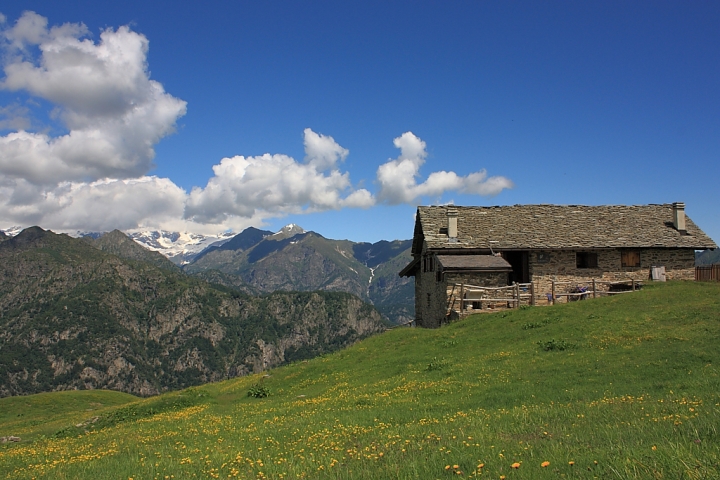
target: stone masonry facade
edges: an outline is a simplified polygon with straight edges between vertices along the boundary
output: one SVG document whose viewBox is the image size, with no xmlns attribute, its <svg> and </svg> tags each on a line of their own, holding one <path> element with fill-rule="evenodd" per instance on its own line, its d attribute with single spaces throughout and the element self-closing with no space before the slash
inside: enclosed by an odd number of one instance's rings
<svg viewBox="0 0 720 480">
<path fill-rule="evenodd" d="M 621 261 L 621 249 L 604 249 L 602 250 L 542 250 L 529 252 L 530 279 L 533 284 L 537 303 L 542 304 L 547 295 L 552 292 L 552 282 L 572 282 L 556 286 L 556 293 L 566 293 L 570 287 L 581 285 L 590 286 L 593 279 L 599 282 L 648 282 L 651 266 L 665 266 L 667 280 L 694 280 L 694 251 L 687 249 L 638 249 L 640 260 L 640 267 L 623 267 Z M 415 301 L 416 321 L 418 325 L 427 328 L 436 328 L 446 321 L 448 301 L 452 294 L 458 295 L 457 291 L 453 292 L 453 286 L 462 284 L 485 287 L 499 287 L 508 285 L 508 273 L 447 273 L 438 278 L 437 271 L 418 271 L 415 278 Z M 577 268 L 576 257 L 577 252 L 597 254 L 597 268 Z M 607 285 L 598 285 L 598 290 L 607 290 Z"/>
<path fill-rule="evenodd" d="M 577 285 L 589 285 L 591 281 L 627 282 L 632 280 L 648 282 L 652 266 L 665 266 L 667 280 L 694 280 L 694 249 L 636 249 L 640 257 L 640 267 L 623 267 L 621 261 L 622 249 L 586 250 L 539 250 L 529 252 L 529 264 L 531 280 L 534 284 L 537 298 L 541 298 L 552 291 L 552 282 L 573 282 Z M 597 268 L 577 268 L 575 255 L 579 252 L 597 253 Z"/>
<path fill-rule="evenodd" d="M 415 276 L 415 308 L 417 325 L 426 328 L 437 328 L 446 321 L 448 304 L 448 300 L 453 293 L 458 296 L 459 292 L 453 292 L 453 286 L 457 284 L 470 284 L 476 286 L 495 287 L 507 285 L 508 273 L 443 273 L 438 281 L 437 263 L 431 271 L 423 271 L 419 269 Z"/>
<path fill-rule="evenodd" d="M 571 282 L 562 286 L 556 284 L 556 294 L 568 293 L 572 287 L 591 286 L 592 282 L 648 282 L 652 266 L 663 266 L 667 280 L 694 280 L 695 250 L 719 248 L 685 213 L 685 206 L 681 201 L 671 204 L 586 206 L 578 205 L 525 205 L 482 207 L 467 207 L 451 205 L 418 207 L 412 248 L 413 260 L 399 275 L 415 277 L 415 291 L 416 321 L 419 326 L 435 328 L 447 321 L 448 302 L 453 285 L 505 286 L 510 278 L 530 279 L 539 305 L 551 293 L 553 282 Z M 512 276 L 502 272 L 467 273 L 461 257 L 465 255 L 491 255 L 504 252 L 513 270 Z M 460 272 L 438 274 L 436 264 L 428 260 L 437 255 L 458 257 L 452 266 Z M 609 288 L 601 283 L 600 290 Z"/>
</svg>

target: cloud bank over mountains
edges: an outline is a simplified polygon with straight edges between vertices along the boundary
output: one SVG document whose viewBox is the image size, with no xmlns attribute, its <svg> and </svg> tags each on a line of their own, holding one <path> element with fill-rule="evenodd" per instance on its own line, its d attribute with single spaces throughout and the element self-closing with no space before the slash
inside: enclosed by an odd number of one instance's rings
<svg viewBox="0 0 720 480">
<path fill-rule="evenodd" d="M 42 101 L 52 106 L 47 115 L 64 130 L 54 135 L 50 127 L 35 128 L 25 105 L 0 105 L 0 129 L 8 133 L 0 137 L 0 225 L 40 225 L 58 230 L 160 229 L 212 233 L 228 229 L 237 231 L 252 225 L 259 226 L 268 218 L 346 208 L 368 208 L 378 204 L 414 204 L 424 197 L 440 197 L 445 191 L 491 196 L 513 185 L 506 177 L 488 177 L 484 169 L 463 177 L 451 171 L 433 172 L 420 184 L 420 168 L 427 158 L 426 143 L 409 131 L 393 140 L 401 155 L 378 166 L 375 193 L 353 186 L 349 173 L 341 168 L 349 152 L 329 136 L 304 129 L 305 158 L 300 162 L 282 153 L 222 158 L 204 187 L 196 186 L 189 193 L 168 179 L 149 175 L 153 167 L 154 147 L 161 139 L 175 131 L 176 123 L 186 112 L 186 102 L 167 93 L 160 82 L 150 79 L 147 58 L 149 39 L 125 26 L 103 30 L 95 42 L 84 24 L 71 24 L 49 27 L 46 17 L 27 11 L 11 26 L 0 13 L 0 33 L 4 78 L 0 79 L 0 89 L 27 95 L 31 101 Z"/>
</svg>

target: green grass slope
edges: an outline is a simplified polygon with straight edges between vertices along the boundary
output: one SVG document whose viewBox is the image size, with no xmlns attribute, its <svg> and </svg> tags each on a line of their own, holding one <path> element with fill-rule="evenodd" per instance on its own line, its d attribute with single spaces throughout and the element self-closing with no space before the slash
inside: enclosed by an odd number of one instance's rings
<svg viewBox="0 0 720 480">
<path fill-rule="evenodd" d="M 3 431 L 11 431 L 23 433 L 32 432 L 31 436 L 35 438 L 53 435 L 60 430 L 68 426 L 68 422 L 81 423 L 107 413 L 114 407 L 137 401 L 138 397 L 126 393 L 108 390 L 84 390 L 47 393 L 33 395 L 10 397 L 2 399 L 0 414 L 0 423 Z"/>
<path fill-rule="evenodd" d="M 23 436 L 23 443 L 0 445 L 0 478 L 278 478 L 501 478 L 512 479 L 599 478 L 720 478 L 720 341 L 720 283 L 685 283 L 648 285 L 643 291 L 609 298 L 475 316 L 437 330 L 399 328 L 368 339 L 334 354 L 272 370 L 269 377 L 254 376 L 230 380 L 125 404 L 99 414 L 90 411 L 82 422 L 74 415 L 53 436 L 42 437 L 42 427 L 0 420 L 0 436 Z M 22 413 L 26 418 L 45 414 L 58 424 L 65 414 L 50 415 L 31 403 Z M 261 399 L 247 396 L 254 383 L 256 393 L 269 388 L 270 396 Z M 0 412 L 6 408 L 11 399 L 0 399 Z"/>
</svg>

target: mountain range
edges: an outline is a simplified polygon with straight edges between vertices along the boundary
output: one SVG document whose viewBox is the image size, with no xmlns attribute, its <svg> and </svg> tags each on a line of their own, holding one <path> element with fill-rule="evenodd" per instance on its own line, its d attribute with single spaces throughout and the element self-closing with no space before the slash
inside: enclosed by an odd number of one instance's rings
<svg viewBox="0 0 720 480">
<path fill-rule="evenodd" d="M 341 291 L 351 293 L 372 304 L 390 321 L 399 324 L 414 319 L 414 279 L 398 277 L 398 272 L 411 261 L 411 240 L 380 241 L 375 243 L 363 243 L 328 239 L 316 232 L 306 231 L 298 225 L 290 224 L 275 232 L 250 227 L 239 234 L 225 233 L 214 235 L 160 231 L 128 232 L 128 236 L 147 250 L 159 253 L 190 275 L 252 295 L 256 295 L 280 291 Z M 104 233 L 77 231 L 72 236 L 98 240 Z M 19 226 L 5 231 L 11 236 L 20 232 Z M 155 255 L 153 262 L 160 262 L 159 255 Z M 143 253 L 145 261 L 150 261 L 148 255 Z"/>
<path fill-rule="evenodd" d="M 0 236 L 0 396 L 72 389 L 106 388 L 146 395 L 265 370 L 270 367 L 336 350 L 387 327 L 378 310 L 347 292 L 278 292 L 256 297 L 190 276 L 158 253 L 148 251 L 117 230 L 97 238 L 74 238 L 31 226 L 12 237 Z"/>
<path fill-rule="evenodd" d="M 158 231 L 142 231 L 128 232 L 129 236 L 138 243 L 148 249 L 159 252 L 178 265 L 183 265 L 190 262 L 196 256 L 204 250 L 209 247 L 223 244 L 232 238 L 235 234 L 231 232 L 225 232 L 215 235 L 207 235 L 185 232 L 172 232 L 160 230 Z M 83 236 L 88 234 L 79 234 Z"/>
<path fill-rule="evenodd" d="M 371 303 L 393 323 L 404 323 L 414 318 L 414 280 L 399 277 L 398 273 L 411 259 L 411 240 L 382 241 L 375 243 L 358 243 L 347 240 L 332 240 L 314 232 L 307 232 L 297 225 L 289 225 L 275 233 L 254 228 L 248 228 L 225 243 L 207 248 L 182 268 L 188 273 L 233 288 L 240 288 L 247 292 L 260 294 L 278 291 L 342 291 L 351 293 Z"/>
<path fill-rule="evenodd" d="M 188 263 L 198 254 L 210 246 L 223 244 L 236 234 L 231 232 L 224 232 L 213 235 L 200 234 L 189 232 L 174 232 L 162 230 L 143 230 L 124 232 L 139 244 L 149 250 L 159 252 L 177 265 Z M 96 239 L 102 236 L 107 232 L 99 232 L 80 230 L 68 233 L 73 238 L 91 238 Z M 4 230 L 0 230 L 0 233 L 10 237 L 17 235 L 22 231 L 23 227 L 15 226 Z"/>
</svg>

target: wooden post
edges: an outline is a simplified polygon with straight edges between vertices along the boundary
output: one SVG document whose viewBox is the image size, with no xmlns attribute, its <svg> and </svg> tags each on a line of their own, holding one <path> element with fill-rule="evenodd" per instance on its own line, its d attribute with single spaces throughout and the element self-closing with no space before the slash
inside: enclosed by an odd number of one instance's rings
<svg viewBox="0 0 720 480">
<path fill-rule="evenodd" d="M 530 284 L 530 296 L 531 294 L 530 300 L 530 304 L 531 306 L 535 306 L 535 299 L 534 284 L 532 281 Z"/>
<path fill-rule="evenodd" d="M 519 308 L 520 304 L 520 293 L 519 284 L 517 283 L 515 283 L 515 289 L 514 293 L 516 301 L 515 304 L 515 308 Z"/>
<path fill-rule="evenodd" d="M 463 318 L 465 311 L 464 295 L 465 291 L 464 287 L 464 283 L 461 284 L 460 293 L 460 309 L 459 318 Z"/>
<path fill-rule="evenodd" d="M 631 281 L 632 289 L 632 291 L 635 291 L 635 282 L 634 277 Z"/>
<path fill-rule="evenodd" d="M 593 297 L 594 298 L 596 298 L 596 282 L 594 278 L 592 279 Z"/>
<path fill-rule="evenodd" d="M 555 282 L 553 279 L 552 284 L 551 293 L 552 301 L 552 305 L 555 305 Z"/>
</svg>

